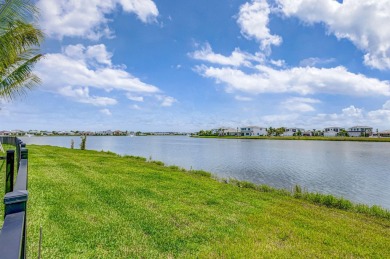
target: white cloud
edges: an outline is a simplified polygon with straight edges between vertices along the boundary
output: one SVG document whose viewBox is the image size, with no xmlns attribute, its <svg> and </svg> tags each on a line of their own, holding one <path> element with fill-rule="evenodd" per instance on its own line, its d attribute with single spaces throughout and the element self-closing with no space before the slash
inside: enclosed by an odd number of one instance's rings
<svg viewBox="0 0 390 259">
<path fill-rule="evenodd" d="M 345 115 L 349 117 L 362 117 L 363 111 L 362 109 L 358 108 L 356 108 L 356 107 L 352 105 L 346 108 L 342 109 L 342 115 Z"/>
<path fill-rule="evenodd" d="M 365 112 L 364 109 L 358 108 L 352 105 L 341 110 L 340 113 L 333 113 L 329 114 L 321 113 L 311 116 L 297 112 L 271 115 L 262 116 L 261 120 L 274 127 L 276 126 L 297 127 L 302 127 L 306 129 L 322 129 L 331 126 L 337 126 L 347 128 L 356 125 L 365 125 L 382 127 L 386 124 L 390 122 L 390 117 L 389 117 L 383 121 L 379 121 L 378 118 L 384 119 L 384 115 L 382 110 L 373 111 L 369 112 Z M 318 100 L 312 100 L 315 104 Z"/>
<path fill-rule="evenodd" d="M 390 83 L 387 81 L 383 81 L 373 78 L 369 78 L 361 74 L 355 74 L 350 72 L 345 68 L 340 66 L 333 68 L 298 67 L 287 69 L 278 70 L 267 66 L 261 65 L 256 66 L 257 71 L 253 73 L 247 73 L 238 69 L 226 67 L 219 68 L 202 65 L 194 69 L 202 76 L 215 79 L 217 83 L 222 83 L 226 85 L 226 92 L 233 92 L 238 91 L 251 94 L 270 93 L 297 93 L 301 95 L 305 95 L 319 93 L 338 94 L 360 96 L 365 96 L 369 95 L 374 96 L 381 95 L 390 96 Z"/>
<path fill-rule="evenodd" d="M 390 110 L 390 100 L 388 101 L 383 105 L 383 109 Z"/>
<path fill-rule="evenodd" d="M 97 63 L 109 66 L 111 66 L 112 62 L 111 64 L 112 53 L 109 53 L 106 49 L 105 45 L 103 44 L 98 44 L 100 45 L 88 46 L 85 53 L 85 54 L 88 59 L 91 59 L 96 61 Z"/>
<path fill-rule="evenodd" d="M 294 97 L 288 99 L 282 103 L 282 107 L 287 110 L 291 111 L 300 112 L 308 112 L 315 111 L 315 109 L 312 104 L 320 103 L 321 101 L 316 99 L 310 98 Z"/>
<path fill-rule="evenodd" d="M 169 96 L 157 95 L 156 96 L 157 100 L 161 101 L 161 106 L 165 107 L 169 107 L 173 105 L 173 104 L 178 101 L 174 98 Z"/>
<path fill-rule="evenodd" d="M 75 101 L 97 105 L 110 105 L 115 104 L 112 98 L 105 97 L 89 96 L 89 88 L 100 89 L 104 90 L 108 92 L 112 90 L 123 91 L 130 95 L 135 92 L 139 98 L 143 94 L 148 94 L 161 92 L 158 88 L 152 85 L 144 83 L 120 67 L 111 66 L 111 54 L 107 52 L 104 45 L 98 45 L 86 47 L 80 44 L 78 45 L 71 45 L 64 48 L 61 53 L 51 54 L 46 54 L 44 58 L 36 66 L 36 73 L 43 81 L 42 89 L 49 91 L 58 93 L 64 96 L 74 99 Z"/>
<path fill-rule="evenodd" d="M 58 93 L 64 96 L 69 97 L 75 101 L 77 102 L 89 104 L 96 106 L 102 106 L 113 105 L 118 104 L 116 100 L 112 98 L 106 97 L 90 96 L 88 87 L 77 87 L 68 86 L 58 89 Z"/>
<path fill-rule="evenodd" d="M 285 67 L 285 65 L 286 65 L 284 60 L 270 60 L 270 63 L 275 66 L 278 67 Z"/>
<path fill-rule="evenodd" d="M 236 67 L 243 66 L 252 66 L 252 61 L 259 62 L 264 62 L 264 57 L 261 53 L 257 53 L 254 55 L 242 51 L 238 48 L 235 49 L 229 57 L 219 54 L 214 53 L 210 45 L 207 43 L 200 49 L 188 55 L 194 59 L 205 61 L 211 63 L 223 65 L 228 65 Z"/>
<path fill-rule="evenodd" d="M 252 101 L 253 99 L 252 98 L 238 95 L 236 95 L 235 98 L 236 100 L 241 101 Z"/>
<path fill-rule="evenodd" d="M 120 5 L 124 11 L 128 13 L 135 13 L 140 20 L 145 23 L 154 21 L 159 13 L 155 3 L 151 0 L 63 0 L 38 0 L 37 6 L 40 10 L 40 24 L 44 31 L 49 37 L 53 37 L 61 39 L 66 36 L 86 38 L 96 40 L 102 37 L 112 37 L 113 32 L 109 29 L 108 24 L 110 21 L 106 15 L 113 13 Z"/>
<path fill-rule="evenodd" d="M 67 56 L 73 59 L 82 61 L 85 60 L 92 65 L 96 66 L 99 65 L 105 65 L 109 67 L 111 67 L 112 63 L 111 64 L 112 53 L 111 53 L 106 50 L 106 46 L 103 44 L 96 45 L 85 47 L 85 46 L 81 44 L 77 44 L 75 45 L 69 45 L 62 49 L 62 52 Z"/>
<path fill-rule="evenodd" d="M 130 93 L 128 93 L 127 92 L 126 97 L 130 100 L 138 102 L 142 102 L 144 101 L 144 97 L 140 96 L 136 96 Z"/>
<path fill-rule="evenodd" d="M 140 106 L 136 104 L 133 105 L 129 107 L 133 109 L 136 110 L 141 110 Z"/>
<path fill-rule="evenodd" d="M 270 8 L 266 0 L 254 0 L 250 3 L 248 2 L 242 5 L 239 12 L 237 22 L 241 28 L 241 32 L 245 37 L 249 38 L 253 38 L 260 42 L 260 46 L 262 50 L 269 52 L 271 45 L 280 45 L 282 41 L 281 37 L 277 35 L 272 35 L 268 26 L 269 20 Z"/>
<path fill-rule="evenodd" d="M 110 116 L 112 115 L 111 111 L 108 109 L 101 109 L 100 112 L 105 115 Z"/>
<path fill-rule="evenodd" d="M 365 1 L 345 0 L 341 3 L 336 1 L 324 0 L 298 0 L 294 1 L 288 0 L 277 0 L 281 12 L 288 17 L 292 16 L 297 17 L 308 24 L 319 23 L 325 24 L 329 32 L 333 34 L 339 39 L 344 38 L 349 40 L 360 49 L 366 52 L 364 59 L 366 65 L 379 69 L 390 69 L 390 25 L 390 1 L 386 0 L 371 0 Z"/>
<path fill-rule="evenodd" d="M 154 2 L 150 0 L 119 0 L 120 5 L 121 4 L 124 11 L 131 13 L 135 13 L 141 21 L 145 22 L 153 22 L 158 15 L 159 13 L 157 8 Z"/>
<path fill-rule="evenodd" d="M 312 57 L 310 58 L 304 59 L 300 61 L 300 66 L 308 66 L 312 67 L 318 65 L 323 65 L 328 64 L 334 62 L 335 62 L 335 60 L 334 58 L 324 59 Z"/>
</svg>

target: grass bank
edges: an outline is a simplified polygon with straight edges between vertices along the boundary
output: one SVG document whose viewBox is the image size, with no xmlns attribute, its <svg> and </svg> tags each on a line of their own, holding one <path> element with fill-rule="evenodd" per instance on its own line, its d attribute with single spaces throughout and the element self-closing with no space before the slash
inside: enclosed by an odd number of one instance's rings
<svg viewBox="0 0 390 259">
<path fill-rule="evenodd" d="M 386 138 L 366 137 L 327 137 L 315 136 L 311 137 L 301 136 L 287 136 L 283 137 L 279 136 L 249 136 L 245 137 L 229 136 L 193 136 L 191 137 L 202 138 L 207 138 L 228 139 L 252 139 L 265 140 L 263 139 L 272 140 L 299 140 L 326 141 L 348 141 L 369 142 L 390 142 L 390 138 Z"/>
<path fill-rule="evenodd" d="M 365 213 L 331 208 L 301 198 L 303 194 L 298 188 L 293 196 L 286 192 L 243 182 L 232 181 L 228 184 L 214 180 L 206 171 L 187 172 L 175 166 L 165 167 L 162 162 L 150 162 L 138 157 L 121 157 L 113 153 L 75 150 L 45 146 L 29 146 L 29 157 L 28 254 L 30 258 L 37 258 L 39 234 L 39 227 L 43 226 L 43 258 L 151 258 L 202 257 L 245 258 L 274 257 L 279 258 L 302 257 L 319 258 L 342 257 L 354 258 L 369 257 L 385 258 L 390 256 L 390 221 L 385 215 Z"/>
</svg>

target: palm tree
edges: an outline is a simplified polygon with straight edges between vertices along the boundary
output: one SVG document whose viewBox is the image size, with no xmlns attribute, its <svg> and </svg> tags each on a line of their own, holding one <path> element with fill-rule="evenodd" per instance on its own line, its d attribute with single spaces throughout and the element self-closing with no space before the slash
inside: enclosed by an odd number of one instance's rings
<svg viewBox="0 0 390 259">
<path fill-rule="evenodd" d="M 30 22 L 36 18 L 37 10 L 33 4 L 27 0 L 0 0 L 0 98 L 11 99 L 17 95 L 24 93 L 26 89 L 30 89 L 38 84 L 40 80 L 32 71 L 33 67 L 43 55 L 39 53 L 39 46 L 43 39 L 43 33 Z"/>
</svg>

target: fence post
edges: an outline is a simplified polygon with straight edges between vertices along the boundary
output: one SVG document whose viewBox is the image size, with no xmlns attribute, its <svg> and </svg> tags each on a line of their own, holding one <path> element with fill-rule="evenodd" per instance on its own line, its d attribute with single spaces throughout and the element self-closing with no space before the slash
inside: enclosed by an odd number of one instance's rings
<svg viewBox="0 0 390 259">
<path fill-rule="evenodd" d="M 6 157 L 6 172 L 5 189 L 5 193 L 11 192 L 13 191 L 14 179 L 14 167 L 15 155 L 15 151 L 13 150 L 7 150 Z"/>
</svg>

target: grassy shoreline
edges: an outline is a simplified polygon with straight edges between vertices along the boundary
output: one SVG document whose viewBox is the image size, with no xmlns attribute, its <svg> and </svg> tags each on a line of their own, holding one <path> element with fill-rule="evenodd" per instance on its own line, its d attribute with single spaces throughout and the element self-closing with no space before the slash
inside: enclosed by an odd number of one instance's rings
<svg viewBox="0 0 390 259">
<path fill-rule="evenodd" d="M 296 140 L 311 141 L 309 140 L 316 141 L 349 141 L 356 142 L 354 141 L 361 142 L 390 142 L 390 138 L 358 137 L 318 137 L 312 136 L 314 137 L 290 136 L 283 137 L 279 136 L 269 136 L 271 137 L 265 136 L 250 136 L 246 137 L 228 136 L 192 136 L 190 137 L 199 138 L 205 138 L 226 139 L 240 139 L 244 140 L 248 139 L 259 140 Z"/>
<path fill-rule="evenodd" d="M 376 207 L 371 211 L 358 211 L 347 206 L 343 210 L 335 208 L 337 204 L 345 204 L 330 197 L 322 201 L 316 200 L 323 205 L 315 204 L 315 199 L 311 200 L 297 187 L 293 193 L 264 186 L 257 186 L 250 183 L 231 180 L 216 181 L 209 173 L 202 171 L 187 171 L 175 166 L 166 166 L 160 161 L 148 161 L 144 158 L 127 156 L 122 157 L 110 152 L 84 151 L 55 147 L 30 145 L 29 149 L 30 165 L 29 174 L 28 257 L 36 257 L 38 248 L 39 226 L 43 226 L 43 256 L 51 258 L 127 258 L 139 257 L 156 258 L 179 257 L 313 257 L 323 258 L 332 257 L 390 257 L 390 221 L 387 212 Z M 374 214 L 375 209 L 382 212 Z"/>
</svg>

